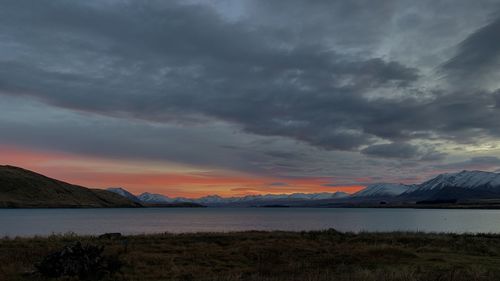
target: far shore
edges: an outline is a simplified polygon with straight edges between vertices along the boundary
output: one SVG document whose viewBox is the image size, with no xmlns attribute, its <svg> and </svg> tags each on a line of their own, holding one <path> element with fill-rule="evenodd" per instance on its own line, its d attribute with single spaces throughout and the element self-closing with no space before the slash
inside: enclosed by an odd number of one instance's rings
<svg viewBox="0 0 500 281">
<path fill-rule="evenodd" d="M 197 204 L 152 204 L 140 206 L 106 207 L 84 206 L 22 206 L 18 207 L 14 206 L 0 207 L 0 209 L 127 209 L 160 208 L 217 208 L 221 209 L 244 208 L 374 208 L 379 209 L 383 208 L 392 209 L 478 209 L 493 210 L 500 209 L 500 204 L 496 203 L 492 204 L 478 204 L 474 203 L 462 204 L 402 204 L 398 203 L 394 204 L 359 204 L 331 203 L 333 204 L 303 205 L 284 205 L 286 204 L 272 205 L 246 206 L 230 206 L 226 205 L 214 206 L 208 206 Z"/>
</svg>

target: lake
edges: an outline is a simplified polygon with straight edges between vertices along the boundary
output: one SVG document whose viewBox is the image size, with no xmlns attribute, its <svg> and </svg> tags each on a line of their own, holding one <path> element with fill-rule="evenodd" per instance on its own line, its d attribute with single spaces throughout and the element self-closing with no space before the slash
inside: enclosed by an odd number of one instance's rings
<svg viewBox="0 0 500 281">
<path fill-rule="evenodd" d="M 120 232 L 126 234 L 155 233 L 168 232 L 176 233 L 187 232 L 220 232 L 254 230 L 286 230 L 290 231 L 317 230 L 332 228 L 342 231 L 413 231 L 462 233 L 471 232 L 500 233 L 500 210 L 417 209 L 321 208 L 147 208 L 125 209 L 0 209 L 0 236 L 27 236 L 74 232 L 78 234 L 100 234 L 108 232 Z"/>
</svg>

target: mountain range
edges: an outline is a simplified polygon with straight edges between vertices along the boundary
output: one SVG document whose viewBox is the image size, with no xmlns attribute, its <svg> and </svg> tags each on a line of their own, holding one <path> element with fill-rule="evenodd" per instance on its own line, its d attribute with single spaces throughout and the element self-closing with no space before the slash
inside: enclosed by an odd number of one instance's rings
<svg viewBox="0 0 500 281">
<path fill-rule="evenodd" d="M 0 208 L 8 208 L 67 207 L 132 207 L 155 206 L 170 207 L 231 206 L 245 207 L 256 206 L 306 206 L 311 207 L 354 206 L 372 206 L 378 204 L 407 207 L 422 204 L 450 203 L 478 201 L 498 202 L 500 207 L 500 173 L 480 171 L 463 171 L 456 173 L 441 174 L 420 184 L 407 185 L 400 183 L 380 183 L 372 184 L 353 194 L 337 192 L 250 195 L 238 197 L 224 197 L 213 195 L 197 198 L 169 197 L 164 195 L 145 192 L 139 195 L 135 195 L 120 187 L 109 188 L 105 190 L 88 188 L 56 180 L 28 170 L 12 166 L 0 166 Z"/>
<path fill-rule="evenodd" d="M 500 174 L 498 173 L 479 171 L 464 171 L 457 173 L 441 174 L 419 185 L 414 188 L 410 188 L 398 196 L 398 199 L 402 201 L 427 200 L 459 200 L 482 199 L 500 199 Z"/>
<path fill-rule="evenodd" d="M 239 197 L 222 197 L 215 195 L 207 196 L 195 199 L 179 197 L 173 198 L 159 194 L 145 193 L 135 196 L 123 189 L 107 189 L 118 194 L 124 194 L 137 202 L 158 203 L 174 203 L 187 202 L 200 204 L 208 206 L 265 206 L 269 205 L 312 206 L 326 206 L 330 203 L 342 204 L 386 201 L 398 203 L 413 204 L 423 202 L 433 202 L 467 200 L 494 199 L 500 199 L 500 173 L 477 171 L 465 171 L 442 174 L 420 184 L 384 183 L 378 183 L 372 184 L 353 194 L 349 194 L 342 192 L 326 193 L 309 193 L 251 195 Z"/>
<path fill-rule="evenodd" d="M 299 201 L 310 201 L 332 199 L 340 199 L 349 197 L 349 194 L 342 192 L 326 193 L 304 193 L 282 194 L 251 195 L 239 197 L 223 197 L 216 195 L 212 195 L 194 199 L 190 198 L 178 197 L 173 198 L 159 194 L 154 194 L 146 192 L 135 197 L 141 202 L 161 204 L 164 203 L 195 203 L 209 206 L 228 205 L 249 206 L 268 205 L 282 203 L 287 203 Z M 107 190 L 121 194 L 126 194 L 130 192 L 123 189 L 118 190 L 111 188 Z"/>
<path fill-rule="evenodd" d="M 352 197 L 358 198 L 375 197 L 392 197 L 397 196 L 414 188 L 415 188 L 415 185 L 408 185 L 397 183 L 399 184 L 389 183 L 377 183 L 369 185 L 363 189 L 353 194 Z"/>
</svg>

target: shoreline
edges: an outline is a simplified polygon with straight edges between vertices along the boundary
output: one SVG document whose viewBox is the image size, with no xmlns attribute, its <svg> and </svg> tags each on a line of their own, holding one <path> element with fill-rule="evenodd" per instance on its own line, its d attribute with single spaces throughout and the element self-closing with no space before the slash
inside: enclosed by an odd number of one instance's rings
<svg viewBox="0 0 500 281">
<path fill-rule="evenodd" d="M 285 234 L 323 233 L 333 231 L 342 235 L 363 235 L 367 234 L 374 235 L 416 235 L 461 236 L 498 237 L 500 240 L 500 232 L 457 232 L 412 230 L 378 231 L 361 230 L 359 231 L 338 231 L 333 228 L 324 228 L 326 229 L 308 230 L 260 230 L 256 229 L 250 230 L 209 231 L 196 231 L 174 232 L 165 231 L 161 232 L 144 233 L 128 233 L 118 232 L 122 238 L 146 237 L 171 236 L 191 236 L 230 235 L 238 235 L 252 233 Z M 0 235 L 0 242 L 12 240 L 55 239 L 99 239 L 99 236 L 109 234 L 109 232 L 102 232 L 90 234 L 81 234 L 71 231 L 66 232 L 54 232 L 49 234 L 19 235 L 14 236 L 6 235 Z"/>
<path fill-rule="evenodd" d="M 420 205 L 416 204 L 406 205 L 385 205 L 381 206 L 377 205 L 361 205 L 336 205 L 320 206 L 322 205 L 314 206 L 301 205 L 259 206 L 162 206 L 158 205 L 152 206 L 134 206 L 112 207 L 75 206 L 47 207 L 0 207 L 0 210 L 22 210 L 45 209 L 172 209 L 240 209 L 269 209 L 294 208 L 301 209 L 305 208 L 310 209 L 353 209 L 357 208 L 364 209 L 451 209 L 449 210 L 456 209 L 487 210 L 500 210 L 500 205 L 475 205 L 471 204 L 451 205 Z"/>
<path fill-rule="evenodd" d="M 44 234 L 14 235 L 0 234 L 0 243 L 2 240 L 23 239 L 29 240 L 34 239 L 58 239 L 65 238 L 78 239 L 82 238 L 89 239 L 98 239 L 100 235 L 105 235 L 111 233 L 119 233 L 121 237 L 146 237 L 169 236 L 195 236 L 200 235 L 204 236 L 217 235 L 237 235 L 249 233 L 290 234 L 318 233 L 333 232 L 343 235 L 360 235 L 364 234 L 379 235 L 415 235 L 462 236 L 498 237 L 500 242 L 500 230 L 496 232 L 492 231 L 475 232 L 471 231 L 454 231 L 398 230 L 352 230 L 342 231 L 332 227 L 326 227 L 319 229 L 291 230 L 281 229 L 252 229 L 230 230 L 209 230 L 177 231 L 139 232 L 107 232 L 103 231 L 92 233 L 78 233 L 74 231 L 56 232 L 52 232 Z"/>
</svg>

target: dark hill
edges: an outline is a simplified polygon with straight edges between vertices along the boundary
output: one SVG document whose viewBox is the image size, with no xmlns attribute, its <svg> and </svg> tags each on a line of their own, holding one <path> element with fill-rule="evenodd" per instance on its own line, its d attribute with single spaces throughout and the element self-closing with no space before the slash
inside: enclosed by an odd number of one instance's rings
<svg viewBox="0 0 500 281">
<path fill-rule="evenodd" d="M 141 205 L 111 192 L 98 189 L 91 189 L 80 186 L 74 185 L 50 178 L 34 172 L 20 168 L 11 166 L 0 166 L 0 208 L 85 208 L 118 207 L 140 207 Z"/>
</svg>

